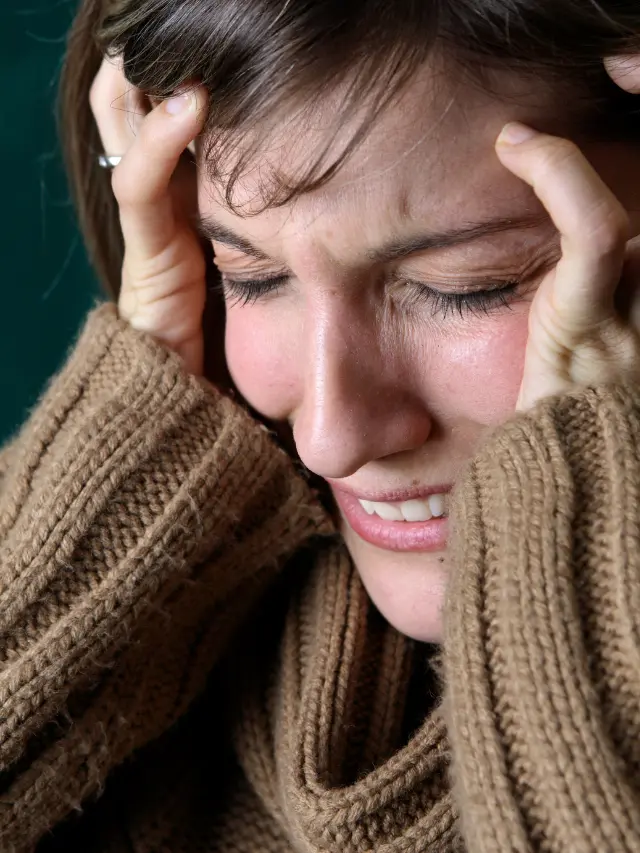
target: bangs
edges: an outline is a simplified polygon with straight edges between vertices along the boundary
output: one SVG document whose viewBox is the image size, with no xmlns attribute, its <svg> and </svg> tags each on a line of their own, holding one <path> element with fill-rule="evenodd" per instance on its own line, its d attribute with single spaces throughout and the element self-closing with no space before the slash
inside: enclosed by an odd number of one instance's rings
<svg viewBox="0 0 640 853">
<path fill-rule="evenodd" d="M 332 178 L 366 136 L 376 119 L 434 54 L 434 49 L 465 75 L 467 84 L 491 89 L 491 69 L 507 70 L 584 94 L 592 125 L 612 134 L 628 132 L 628 114 L 619 102 L 633 98 L 614 85 L 602 67 L 593 66 L 594 50 L 606 55 L 626 37 L 624 24 L 605 20 L 596 10 L 586 15 L 583 2 L 558 19 L 557 0 L 541 0 L 533 5 L 527 0 L 430 0 L 278 0 L 118 0 L 112 13 L 103 20 L 96 36 L 103 52 L 122 56 L 126 79 L 148 94 L 161 99 L 188 85 L 203 85 L 209 94 L 209 106 L 201 137 L 201 167 L 210 181 L 220 188 L 227 206 L 242 216 L 234 201 L 234 187 L 269 144 L 284 134 L 302 135 L 317 116 L 318 105 L 338 92 L 315 151 L 305 152 L 305 166 L 294 176 L 274 171 L 265 175 L 260 190 L 261 209 L 288 204 L 295 196 L 315 190 Z M 623 126 L 611 123 L 611 115 L 625 117 Z"/>
<path fill-rule="evenodd" d="M 425 60 L 422 56 L 416 55 L 410 64 L 404 52 L 402 57 L 393 57 L 386 67 L 384 75 L 375 75 L 367 65 L 344 72 L 349 75 L 347 82 L 338 76 L 319 85 L 317 79 L 311 80 L 306 90 L 299 87 L 283 96 L 272 114 L 239 126 L 221 127 L 215 124 L 203 132 L 200 161 L 209 181 L 221 188 L 225 204 L 237 214 L 243 215 L 247 212 L 235 202 L 234 191 L 239 181 L 259 165 L 259 180 L 256 186 L 257 197 L 251 201 L 251 214 L 290 203 L 295 197 L 312 192 L 330 181 L 366 138 L 378 118 L 403 92 Z M 271 166 L 264 152 L 272 152 L 280 148 L 279 166 Z M 313 147 L 304 149 L 302 160 L 290 154 L 308 144 L 310 129 L 314 138 Z"/>
<path fill-rule="evenodd" d="M 269 2 L 254 3 L 249 16 L 245 0 L 173 0 L 153 0 L 105 20 L 98 36 L 103 50 L 110 55 L 123 55 L 125 77 L 134 85 L 158 99 L 170 96 L 179 86 L 203 84 L 211 100 L 201 136 L 201 165 L 211 183 L 222 186 L 225 203 L 238 214 L 234 200 L 234 186 L 268 144 L 285 132 L 300 133 L 312 123 L 319 104 L 335 91 L 341 93 L 325 123 L 323 138 L 316 151 L 307 153 L 307 166 L 294 177 L 274 172 L 261 181 L 261 208 L 284 205 L 298 195 L 312 191 L 329 180 L 361 142 L 376 119 L 429 58 L 439 30 L 437 4 L 416 3 L 422 31 L 432 36 L 417 40 L 405 16 L 392 14 L 388 4 L 357 1 L 345 6 L 344 0 Z"/>
</svg>

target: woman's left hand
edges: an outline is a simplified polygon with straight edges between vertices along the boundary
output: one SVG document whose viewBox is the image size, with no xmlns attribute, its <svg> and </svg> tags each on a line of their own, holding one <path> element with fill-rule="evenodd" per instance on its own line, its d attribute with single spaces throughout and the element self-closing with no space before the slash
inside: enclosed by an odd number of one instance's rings
<svg viewBox="0 0 640 853">
<path fill-rule="evenodd" d="M 627 243 L 633 236 L 627 213 L 575 144 L 567 140 L 534 131 L 525 125 L 512 123 L 504 128 L 496 144 L 496 150 L 503 165 L 530 185 L 546 209 L 561 237 L 562 257 L 554 269 L 545 276 L 534 298 L 529 315 L 529 332 L 523 377 L 517 404 L 517 410 L 527 410 L 542 398 L 563 393 L 578 386 L 612 382 L 640 382 L 640 281 L 630 282 L 631 263 Z M 621 315 L 615 294 L 620 287 L 629 288 L 628 311 Z"/>
</svg>

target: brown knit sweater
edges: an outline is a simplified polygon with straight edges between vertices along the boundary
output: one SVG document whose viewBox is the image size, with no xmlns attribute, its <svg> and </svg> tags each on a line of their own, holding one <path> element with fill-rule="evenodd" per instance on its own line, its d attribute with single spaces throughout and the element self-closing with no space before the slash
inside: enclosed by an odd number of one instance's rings
<svg viewBox="0 0 640 853">
<path fill-rule="evenodd" d="M 594 853 L 640 850 L 640 394 L 628 387 L 592 388 L 547 402 L 495 432 L 468 468 L 454 501 L 453 564 L 443 651 L 438 656 L 399 635 L 373 610 L 328 518 L 292 462 L 262 427 L 205 381 L 185 375 L 177 358 L 119 319 L 113 304 L 94 309 L 76 347 L 13 442 L 0 453 L 0 850 L 89 853 L 415 853 L 419 851 Z"/>
</svg>

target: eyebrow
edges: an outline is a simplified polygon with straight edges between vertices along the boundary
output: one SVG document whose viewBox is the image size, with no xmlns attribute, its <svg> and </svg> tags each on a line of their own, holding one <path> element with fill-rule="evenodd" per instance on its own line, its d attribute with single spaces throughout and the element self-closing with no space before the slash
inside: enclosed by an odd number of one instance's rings
<svg viewBox="0 0 640 853">
<path fill-rule="evenodd" d="M 429 232 L 388 243 L 367 253 L 369 259 L 378 263 L 387 263 L 415 253 L 431 250 L 444 249 L 458 245 L 469 243 L 494 235 L 511 231 L 535 228 L 548 221 L 548 214 L 529 214 L 518 217 L 495 217 L 485 221 L 467 224 L 462 227 L 435 232 Z"/>
<path fill-rule="evenodd" d="M 200 235 L 205 239 L 221 243 L 227 246 L 238 250 L 248 255 L 259 260 L 270 260 L 270 258 L 246 239 L 225 227 L 209 216 L 204 216 L 197 212 L 194 218 L 195 226 Z"/>
<path fill-rule="evenodd" d="M 529 214 L 520 216 L 496 217 L 483 221 L 468 224 L 458 228 L 420 234 L 403 239 L 393 240 L 380 247 L 368 250 L 366 255 L 369 260 L 379 264 L 386 263 L 420 252 L 449 248 L 457 245 L 469 243 L 494 235 L 511 231 L 535 228 L 550 221 L 547 213 Z M 231 247 L 259 260 L 272 260 L 266 254 L 256 247 L 251 242 L 222 225 L 209 216 L 197 214 L 195 222 L 198 232 L 205 238 Z"/>
</svg>

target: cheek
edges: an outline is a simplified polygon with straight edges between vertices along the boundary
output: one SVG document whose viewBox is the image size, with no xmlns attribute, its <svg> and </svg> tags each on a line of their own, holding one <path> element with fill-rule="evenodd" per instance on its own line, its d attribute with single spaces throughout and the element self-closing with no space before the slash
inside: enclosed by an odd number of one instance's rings
<svg viewBox="0 0 640 853">
<path fill-rule="evenodd" d="M 528 332 L 528 312 L 521 311 L 505 316 L 490 318 L 485 323 L 474 324 L 473 331 L 466 333 L 462 330 L 440 341 L 436 351 L 442 367 L 437 373 L 438 394 L 449 411 L 454 408 L 455 414 L 486 425 L 498 425 L 513 415 L 522 376 L 525 350 Z"/>
<path fill-rule="evenodd" d="M 430 364 L 429 372 L 418 381 L 428 386 L 427 405 L 438 408 L 447 420 L 452 416 L 491 426 L 504 422 L 514 411 L 521 380 L 528 329 L 528 310 L 515 310 L 510 314 L 489 318 L 486 322 L 469 324 L 469 331 L 459 327 L 455 333 L 443 335 L 426 343 L 424 339 L 416 341 L 414 364 Z M 225 347 L 228 366 L 238 389 L 248 403 L 264 416 L 273 420 L 287 420 L 298 407 L 303 389 L 303 347 L 296 318 L 285 311 L 269 311 L 259 307 L 247 306 L 229 309 L 227 315 Z"/>
<path fill-rule="evenodd" d="M 296 357 L 297 339 L 294 326 L 290 327 L 282 313 L 277 318 L 264 310 L 256 310 L 251 306 L 228 308 L 225 339 L 225 350 L 228 367 L 238 389 L 249 404 L 265 417 L 274 420 L 286 420 L 295 407 L 295 403 L 301 383 L 301 378 Z"/>
</svg>

